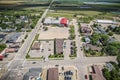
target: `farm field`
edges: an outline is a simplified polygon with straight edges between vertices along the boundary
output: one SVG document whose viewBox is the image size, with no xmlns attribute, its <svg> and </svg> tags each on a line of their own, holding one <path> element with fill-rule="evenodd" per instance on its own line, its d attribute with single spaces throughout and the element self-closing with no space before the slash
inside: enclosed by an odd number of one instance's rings
<svg viewBox="0 0 120 80">
<path fill-rule="evenodd" d="M 81 16 L 90 17 L 94 17 L 100 19 L 104 18 L 105 19 L 111 19 L 112 21 L 113 17 L 117 17 L 119 15 L 115 14 L 111 13 L 113 12 L 105 12 L 101 11 L 87 10 L 80 10 L 76 11 L 78 10 L 73 11 L 67 10 L 52 10 L 51 12 L 50 10 L 46 17 L 51 17 L 49 16 L 54 17 L 65 17 L 69 19 L 75 18 L 74 17 L 74 15 Z M 64 14 L 63 15 L 63 13 L 64 13 Z"/>
</svg>

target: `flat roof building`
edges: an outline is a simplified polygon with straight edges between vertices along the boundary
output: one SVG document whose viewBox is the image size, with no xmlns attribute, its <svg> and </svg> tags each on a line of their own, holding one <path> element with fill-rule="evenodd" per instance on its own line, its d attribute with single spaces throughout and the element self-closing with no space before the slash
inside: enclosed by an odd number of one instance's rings
<svg viewBox="0 0 120 80">
<path fill-rule="evenodd" d="M 53 25 L 64 26 L 68 26 L 68 19 L 63 17 L 56 18 L 50 17 L 47 18 L 45 18 L 44 23 L 44 24 L 49 25 Z"/>
<path fill-rule="evenodd" d="M 21 33 L 15 33 L 11 36 L 10 37 L 6 42 L 11 43 L 15 43 L 17 40 L 21 35 Z"/>
<path fill-rule="evenodd" d="M 64 40 L 62 39 L 55 39 L 54 44 L 55 55 L 56 54 L 62 54 L 63 52 L 63 44 Z"/>
<path fill-rule="evenodd" d="M 94 22 L 98 23 L 109 24 L 117 24 L 117 22 L 110 20 L 97 20 Z"/>
<path fill-rule="evenodd" d="M 37 80 L 35 79 L 39 78 L 39 80 L 41 80 L 40 75 L 42 72 L 42 68 L 30 68 L 32 69 L 28 69 L 30 70 L 24 75 L 23 80 Z"/>
<path fill-rule="evenodd" d="M 32 45 L 31 49 L 34 50 L 40 50 L 40 44 L 41 46 L 40 42 L 36 42 Z"/>
<path fill-rule="evenodd" d="M 98 67 L 97 65 L 93 65 L 93 67 L 92 65 L 94 73 L 91 74 L 92 78 L 92 80 L 106 80 L 102 74 L 102 73 Z"/>
<path fill-rule="evenodd" d="M 49 68 L 47 72 L 47 80 L 59 80 L 58 69 L 59 68 Z"/>
</svg>

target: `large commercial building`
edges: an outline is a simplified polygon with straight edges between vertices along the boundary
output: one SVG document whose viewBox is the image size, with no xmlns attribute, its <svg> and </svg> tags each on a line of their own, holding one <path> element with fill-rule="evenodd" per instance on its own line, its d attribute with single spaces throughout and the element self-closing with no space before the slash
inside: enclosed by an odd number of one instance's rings
<svg viewBox="0 0 120 80">
<path fill-rule="evenodd" d="M 16 43 L 17 39 L 21 36 L 21 33 L 14 33 L 14 34 L 10 36 L 10 38 L 5 42 L 12 43 Z"/>
<path fill-rule="evenodd" d="M 63 52 L 63 44 L 64 40 L 62 39 L 55 39 L 54 44 L 54 48 L 55 54 L 62 54 Z"/>
<path fill-rule="evenodd" d="M 59 68 L 49 68 L 47 72 L 47 80 L 59 80 L 58 69 Z"/>
<path fill-rule="evenodd" d="M 102 73 L 97 65 L 93 65 L 92 67 L 93 69 L 93 73 L 91 74 L 92 78 L 92 80 L 106 80 L 102 74 Z"/>
<path fill-rule="evenodd" d="M 53 25 L 64 26 L 68 26 L 68 19 L 63 17 L 57 18 L 47 17 L 49 18 L 45 18 L 44 23 L 46 25 Z"/>
<path fill-rule="evenodd" d="M 117 24 L 117 22 L 110 20 L 97 20 L 94 22 L 98 23 L 107 24 Z"/>
</svg>

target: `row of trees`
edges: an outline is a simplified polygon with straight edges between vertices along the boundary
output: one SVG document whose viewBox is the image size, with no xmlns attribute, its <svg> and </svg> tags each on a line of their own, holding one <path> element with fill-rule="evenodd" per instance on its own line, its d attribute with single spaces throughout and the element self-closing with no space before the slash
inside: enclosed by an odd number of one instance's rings
<svg viewBox="0 0 120 80">
<path fill-rule="evenodd" d="M 70 39 L 75 39 L 75 31 L 74 26 L 70 26 L 70 31 L 69 29 L 70 35 Z"/>
</svg>

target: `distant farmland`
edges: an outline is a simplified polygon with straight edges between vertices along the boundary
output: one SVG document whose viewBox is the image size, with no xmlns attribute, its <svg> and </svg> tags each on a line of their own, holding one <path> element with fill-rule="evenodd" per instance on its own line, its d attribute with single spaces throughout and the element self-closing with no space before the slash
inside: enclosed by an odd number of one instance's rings
<svg viewBox="0 0 120 80">
<path fill-rule="evenodd" d="M 100 2 L 98 1 L 103 2 L 120 2 L 120 0 L 54 0 L 57 1 L 67 1 L 65 2 L 69 1 L 67 2 L 72 1 L 74 1 L 77 2 L 75 1 L 80 2 L 95 2 L 93 1 Z"/>
<path fill-rule="evenodd" d="M 50 2 L 50 0 L 0 0 L 0 9 L 13 9 L 18 8 L 31 7 L 37 7 L 40 6 L 38 7 L 43 6 L 48 6 Z"/>
</svg>

